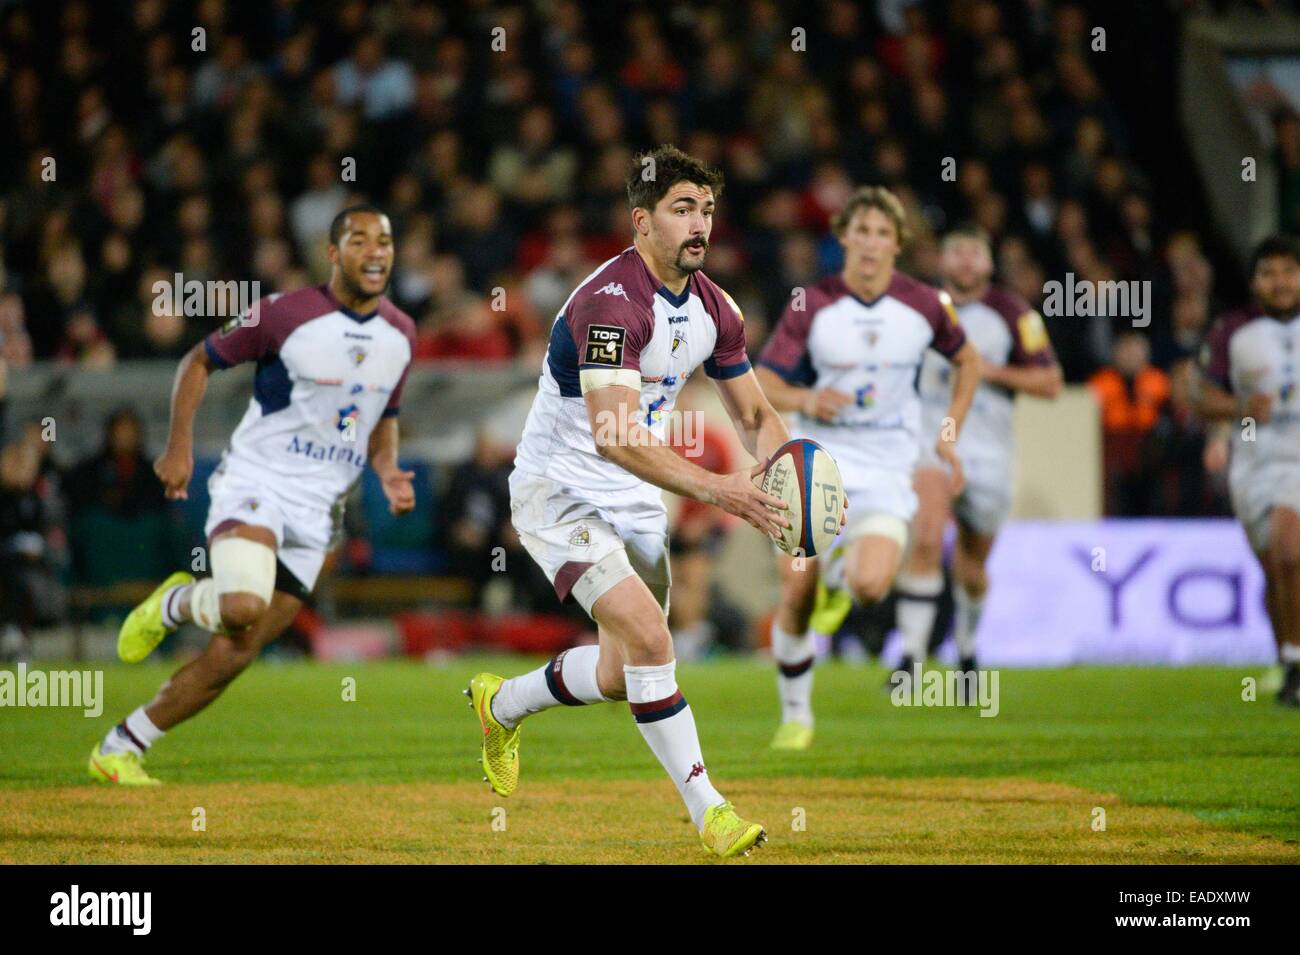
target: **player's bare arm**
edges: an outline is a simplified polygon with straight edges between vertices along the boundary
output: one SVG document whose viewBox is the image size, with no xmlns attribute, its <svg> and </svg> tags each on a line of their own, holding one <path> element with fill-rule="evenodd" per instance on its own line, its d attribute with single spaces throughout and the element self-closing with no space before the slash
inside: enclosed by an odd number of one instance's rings
<svg viewBox="0 0 1300 955">
<path fill-rule="evenodd" d="M 1270 420 L 1273 408 L 1273 399 L 1271 395 L 1260 393 L 1239 397 L 1233 395 L 1213 382 L 1201 376 L 1197 390 L 1196 409 L 1200 416 L 1209 420 L 1226 421 L 1249 417 L 1262 424 Z"/>
<path fill-rule="evenodd" d="M 954 493 L 959 493 L 964 485 L 964 474 L 956 449 L 956 444 L 981 378 L 981 361 L 978 351 L 968 340 L 951 359 L 954 370 L 952 396 L 946 417 L 952 420 L 952 434 L 941 433 L 936 443 L 936 454 L 951 467 Z"/>
<path fill-rule="evenodd" d="M 745 448 L 759 462 L 767 461 L 779 447 L 790 439 L 788 427 L 771 403 L 752 369 L 744 374 L 728 379 L 714 380 L 715 386 Z"/>
<path fill-rule="evenodd" d="M 199 343 L 182 358 L 177 369 L 170 401 L 170 429 L 166 447 L 154 464 L 154 470 L 164 487 L 166 499 L 183 500 L 188 498 L 187 488 L 193 472 L 193 424 L 204 395 L 213 365 L 203 344 Z"/>
<path fill-rule="evenodd" d="M 621 385 L 608 385 L 587 391 L 584 397 L 598 453 L 641 479 L 671 492 L 717 506 L 743 519 L 769 537 L 790 526 L 788 520 L 770 508 L 785 509 L 784 501 L 759 491 L 745 472 L 717 475 L 683 458 L 636 420 L 640 400 L 637 390 Z"/>
<path fill-rule="evenodd" d="M 1058 398 L 1064 384 L 1064 377 L 1059 364 L 1041 366 L 999 365 L 984 363 L 982 367 L 982 377 L 984 381 L 1002 386 L 1011 390 L 1051 400 Z"/>
<path fill-rule="evenodd" d="M 407 513 L 414 509 L 415 497 L 412 481 L 416 473 L 400 469 L 398 462 L 399 437 L 398 420 L 395 416 L 382 419 L 372 432 L 369 444 L 369 462 L 379 477 L 391 513 L 398 515 Z"/>
<path fill-rule="evenodd" d="M 824 422 L 831 422 L 842 408 L 854 401 L 853 396 L 832 388 L 811 388 L 792 384 L 784 380 L 773 370 L 764 366 L 758 366 L 756 372 L 758 384 L 775 409 L 782 412 L 795 411 Z"/>
</svg>

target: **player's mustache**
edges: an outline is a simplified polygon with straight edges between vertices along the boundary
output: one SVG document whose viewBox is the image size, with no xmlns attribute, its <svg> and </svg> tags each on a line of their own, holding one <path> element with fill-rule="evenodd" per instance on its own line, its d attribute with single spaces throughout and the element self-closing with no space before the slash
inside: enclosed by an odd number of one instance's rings
<svg viewBox="0 0 1300 955">
<path fill-rule="evenodd" d="M 702 250 L 706 252 L 709 247 L 709 243 L 707 239 L 701 236 L 689 239 L 681 245 L 681 251 L 685 251 L 689 246 L 696 245 L 702 246 Z"/>
</svg>

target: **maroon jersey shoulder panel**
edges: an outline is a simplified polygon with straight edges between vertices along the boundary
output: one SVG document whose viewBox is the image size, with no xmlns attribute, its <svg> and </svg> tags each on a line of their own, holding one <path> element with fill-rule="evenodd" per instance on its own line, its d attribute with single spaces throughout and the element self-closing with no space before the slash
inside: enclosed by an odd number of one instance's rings
<svg viewBox="0 0 1300 955">
<path fill-rule="evenodd" d="M 758 359 L 760 363 L 789 376 L 804 365 L 812 326 L 817 313 L 851 293 L 838 273 L 821 280 L 803 291 L 803 295 L 799 296 L 800 288 L 794 291 Z"/>
<path fill-rule="evenodd" d="M 936 289 L 895 269 L 893 278 L 887 290 L 887 294 L 921 314 L 930 325 L 932 332 L 931 347 L 947 358 L 952 358 L 966 343 L 966 335 L 956 320 L 955 314 L 950 303 L 946 304 Z"/>
<path fill-rule="evenodd" d="M 995 311 L 1004 321 L 1011 335 L 1013 343 L 1008 363 L 1012 365 L 1046 367 L 1056 364 L 1057 360 L 1042 318 L 1027 302 L 1009 290 L 991 285 L 982 299 L 983 304 Z"/>
<path fill-rule="evenodd" d="M 300 325 L 336 310 L 338 306 L 322 287 L 311 287 L 261 298 L 248 314 L 232 320 L 205 338 L 207 353 L 222 368 L 276 354 L 285 340 Z"/>
<path fill-rule="evenodd" d="M 1214 322 L 1202 346 L 1200 357 L 1201 368 L 1206 377 L 1230 393 L 1232 392 L 1230 360 L 1230 346 L 1232 337 L 1239 331 L 1263 313 L 1256 308 L 1249 308 L 1226 313 Z"/>
<path fill-rule="evenodd" d="M 733 377 L 749 369 L 744 322 L 739 310 L 720 287 L 700 271 L 691 276 L 691 285 L 699 296 L 708 314 L 713 318 L 717 331 L 717 336 L 712 354 L 706 361 L 706 374 L 716 378 Z"/>
<path fill-rule="evenodd" d="M 562 314 L 576 346 L 579 368 L 611 367 L 640 370 L 639 354 L 652 338 L 654 330 L 653 303 L 656 287 L 648 269 L 635 249 L 628 249 L 575 292 Z"/>
</svg>

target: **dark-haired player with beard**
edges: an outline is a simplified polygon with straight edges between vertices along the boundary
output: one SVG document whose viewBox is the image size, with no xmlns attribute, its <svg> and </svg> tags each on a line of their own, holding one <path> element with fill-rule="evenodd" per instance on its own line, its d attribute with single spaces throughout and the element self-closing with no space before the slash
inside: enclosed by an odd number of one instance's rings
<svg viewBox="0 0 1300 955">
<path fill-rule="evenodd" d="M 90 754 L 89 772 L 97 781 L 122 785 L 156 785 L 141 764 L 147 749 L 170 729 L 204 709 L 292 622 L 313 588 L 340 522 L 343 500 L 368 463 L 376 470 L 393 514 L 414 508 L 413 474 L 399 469 L 397 413 L 413 352 L 414 322 L 384 297 L 394 260 L 394 240 L 388 216 L 363 204 L 341 211 L 331 226 L 328 252 L 333 271 L 327 284 L 261 299 L 251 310 L 206 337 L 180 360 L 171 399 L 171 424 L 167 447 L 153 465 L 169 500 L 185 499 L 193 470 L 193 424 L 211 372 L 245 362 L 256 362 L 252 399 L 208 485 L 211 501 L 206 527 L 210 576 L 196 581 L 187 571 L 173 574 L 127 617 L 119 633 L 118 654 L 127 663 L 142 661 L 170 631 L 189 621 L 213 634 L 205 651 L 168 679 L 151 702 L 127 715 Z"/>
<path fill-rule="evenodd" d="M 1210 331 L 1201 354 L 1203 372 L 1198 405 L 1203 417 L 1241 423 L 1232 440 L 1229 477 L 1233 507 L 1264 570 L 1266 581 L 1266 605 L 1284 672 L 1277 702 L 1290 707 L 1300 707 L 1300 365 L 1300 240 L 1289 236 L 1275 236 L 1262 242 L 1252 255 L 1251 286 L 1256 306 L 1221 318 Z"/>
<path fill-rule="evenodd" d="M 790 524 L 776 509 L 785 505 L 755 488 L 750 471 L 716 475 L 672 450 L 665 429 L 685 381 L 701 367 L 713 381 L 748 451 L 763 462 L 789 438 L 786 427 L 762 393 L 747 359 L 742 315 L 732 299 L 701 272 L 722 182 L 720 173 L 671 146 L 661 146 L 635 160 L 626 177 L 634 244 L 599 267 L 580 284 L 556 316 L 539 384 L 510 478 L 512 521 L 525 548 L 551 579 L 559 599 L 574 598 L 598 624 L 599 645 L 571 648 L 537 670 L 506 680 L 490 673 L 477 674 L 466 691 L 482 728 L 482 766 L 493 791 L 508 797 L 518 785 L 520 724 L 531 715 L 548 708 L 627 700 L 639 731 L 679 791 L 705 848 L 724 858 L 748 852 L 765 837 L 763 826 L 743 820 L 715 788 L 701 754 L 693 713 L 677 686 L 673 645 L 666 617 L 670 584 L 667 517 L 660 489 L 721 507 L 771 536 Z"/>
</svg>

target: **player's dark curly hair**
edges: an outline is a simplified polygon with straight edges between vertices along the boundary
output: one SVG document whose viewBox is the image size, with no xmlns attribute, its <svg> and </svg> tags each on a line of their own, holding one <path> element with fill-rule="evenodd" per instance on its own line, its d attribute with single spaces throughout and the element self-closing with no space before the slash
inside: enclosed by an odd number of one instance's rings
<svg viewBox="0 0 1300 955">
<path fill-rule="evenodd" d="M 1300 239 L 1286 234 L 1276 234 L 1261 241 L 1254 250 L 1251 257 L 1249 275 L 1254 275 L 1260 263 L 1266 259 L 1282 256 L 1290 257 L 1300 264 Z"/>
<path fill-rule="evenodd" d="M 720 196 L 723 186 L 722 172 L 687 154 L 671 144 L 664 144 L 634 157 L 627 171 L 626 184 L 630 208 L 641 208 L 652 210 L 674 184 L 686 182 L 711 189 L 715 200 Z"/>
<path fill-rule="evenodd" d="M 379 216 L 387 216 L 383 210 L 370 203 L 360 203 L 348 207 L 340 211 L 332 220 L 329 231 L 329 243 L 337 246 L 342 237 L 347 218 L 354 214 L 367 213 Z"/>
</svg>

